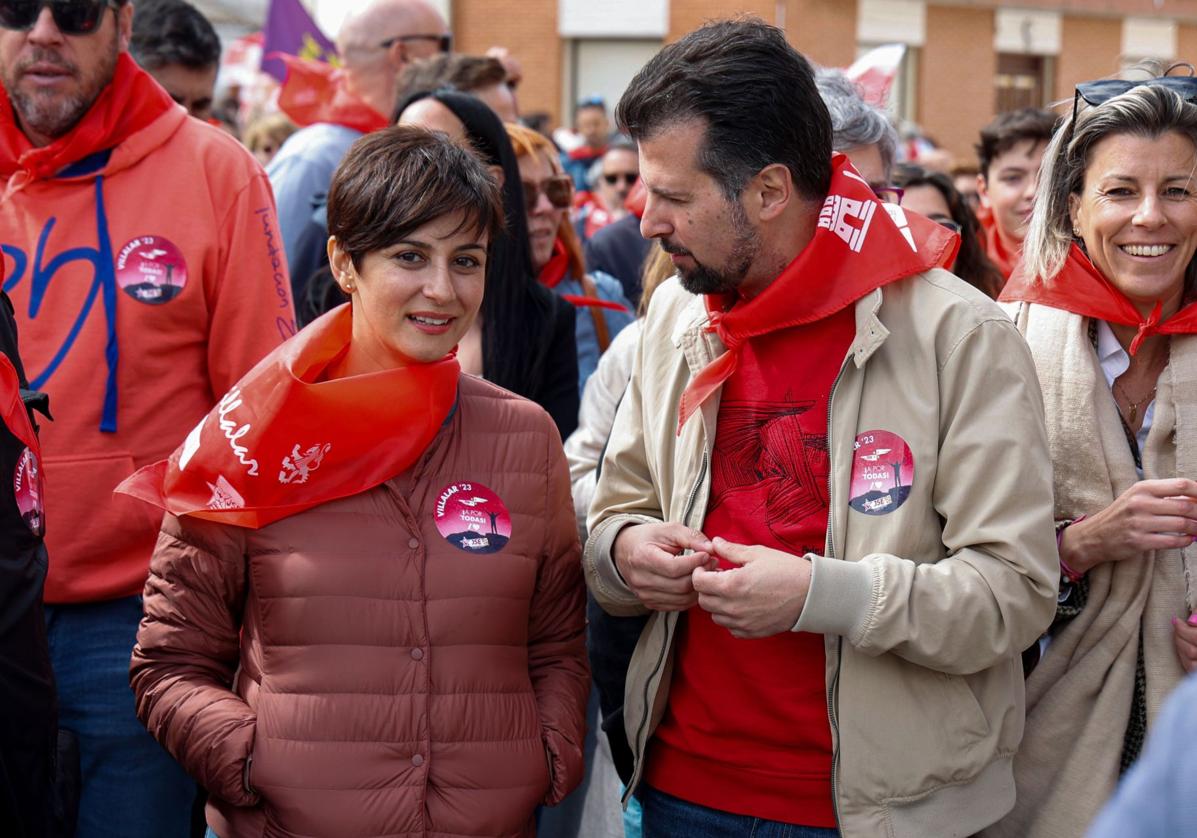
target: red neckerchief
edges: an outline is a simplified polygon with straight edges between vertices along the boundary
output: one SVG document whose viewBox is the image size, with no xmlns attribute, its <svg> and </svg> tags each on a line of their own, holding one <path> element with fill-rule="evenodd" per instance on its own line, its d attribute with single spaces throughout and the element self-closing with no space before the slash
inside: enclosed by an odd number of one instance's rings
<svg viewBox="0 0 1197 838">
<path fill-rule="evenodd" d="M 265 358 L 228 392 L 169 459 L 139 470 L 116 489 L 180 516 L 189 515 L 253 530 L 328 501 L 357 494 L 379 485 L 408 469 L 426 449 L 454 407 L 460 368 L 454 354 L 436 362 L 323 381 L 319 377 L 348 348 L 352 330 L 351 306 L 344 305 L 322 316 Z"/>
<path fill-rule="evenodd" d="M 984 244 L 986 255 L 998 268 L 1002 275 L 1004 280 L 1009 280 L 1018 265 L 1021 253 L 1010 254 L 1003 245 L 993 212 L 982 206 L 976 214 L 984 235 Z"/>
<path fill-rule="evenodd" d="M 680 399 L 678 429 L 679 436 L 685 423 L 737 368 L 740 349 L 748 339 L 779 330 L 814 322 L 838 312 L 878 288 L 906 277 L 951 264 L 959 247 L 959 235 L 915 213 L 907 213 L 895 205 L 882 204 L 842 153 L 833 155 L 831 188 L 819 215 L 818 225 L 811 241 L 766 289 L 750 300 L 710 294 L 705 299 L 709 320 L 708 330 L 716 333 L 727 350 L 694 376 Z"/>
<path fill-rule="evenodd" d="M 570 151 L 568 154 L 569 159 L 574 161 L 581 160 L 591 160 L 600 157 L 606 153 L 607 149 L 606 145 L 598 147 L 591 147 L 587 145 L 582 145 Z"/>
<path fill-rule="evenodd" d="M 145 128 L 176 104 L 151 76 L 139 67 L 125 51 L 118 56 L 113 77 L 78 124 L 63 136 L 40 148 L 35 148 L 19 127 L 7 92 L 0 87 L 0 176 L 9 178 L 18 173 L 24 174 L 21 186 L 31 181 L 52 177 L 66 167 L 92 154 L 116 147 L 128 137 Z"/>
<path fill-rule="evenodd" d="M 541 270 L 539 274 L 539 282 L 546 287 L 554 289 L 562 282 L 568 272 L 569 264 L 569 256 L 563 241 L 558 237 L 554 243 L 551 257 Z"/>
<path fill-rule="evenodd" d="M 1143 340 L 1156 334 L 1197 334 L 1197 303 L 1190 303 L 1161 324 L 1162 301 L 1157 301 L 1148 317 L 1143 317 L 1125 295 L 1110 283 L 1093 264 L 1081 248 L 1074 243 L 1062 270 L 1048 283 L 1027 276 L 1020 266 L 1002 291 L 999 300 L 1005 302 L 1019 301 L 1043 305 L 1110 323 L 1137 327 L 1138 331 L 1127 352 L 1134 356 Z"/>
<path fill-rule="evenodd" d="M 561 238 L 557 238 L 554 243 L 552 255 L 539 274 L 539 280 L 541 284 L 550 289 L 554 289 L 568 276 L 569 264 L 569 256 L 564 243 Z M 628 312 L 628 308 L 618 303 L 586 295 L 560 294 L 561 298 L 576 307 L 585 307 L 606 309 L 615 311 Z"/>
<path fill-rule="evenodd" d="M 287 67 L 287 76 L 279 92 L 278 106 L 293 122 L 302 127 L 318 123 L 330 123 L 367 133 L 387 127 L 391 122 L 365 102 L 345 89 L 343 72 L 323 62 L 301 58 L 273 51 L 268 57 L 281 59 Z"/>
</svg>

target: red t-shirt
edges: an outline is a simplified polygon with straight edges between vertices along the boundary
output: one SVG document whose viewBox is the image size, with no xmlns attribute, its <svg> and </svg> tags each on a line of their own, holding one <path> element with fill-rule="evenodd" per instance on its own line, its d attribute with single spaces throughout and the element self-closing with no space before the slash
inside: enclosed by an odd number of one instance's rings
<svg viewBox="0 0 1197 838">
<path fill-rule="evenodd" d="M 650 746 L 646 777 L 652 787 L 693 803 L 728 812 L 806 826 L 831 828 L 837 826 L 831 791 L 832 746 L 827 711 L 823 636 L 788 632 L 762 639 L 737 639 L 696 606 L 680 619 L 673 677 L 666 712 Z M 827 411 L 829 394 L 855 333 L 854 309 L 850 306 L 820 321 L 754 338 L 743 347 L 737 370 L 723 387 L 713 454 L 711 497 L 702 531 L 739 543 L 771 547 L 794 554 L 823 553 L 828 515 Z"/>
</svg>

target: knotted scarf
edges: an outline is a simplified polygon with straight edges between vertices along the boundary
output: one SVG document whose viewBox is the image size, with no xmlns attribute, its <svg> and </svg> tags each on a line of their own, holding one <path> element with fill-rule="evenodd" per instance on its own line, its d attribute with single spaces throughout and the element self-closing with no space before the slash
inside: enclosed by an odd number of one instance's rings
<svg viewBox="0 0 1197 838">
<path fill-rule="evenodd" d="M 1014 272 L 1019 262 L 1021 254 L 1017 252 L 1011 253 L 1006 250 L 997 227 L 997 223 L 991 211 L 982 207 L 977 215 L 984 237 L 984 246 L 987 257 L 998 267 L 1004 280 L 1008 280 Z"/>
<path fill-rule="evenodd" d="M 379 485 L 408 469 L 426 449 L 454 407 L 460 368 L 453 354 L 435 362 L 322 381 L 323 373 L 348 350 L 352 329 L 351 306 L 344 305 L 324 315 L 267 356 L 221 399 L 169 459 L 139 470 L 116 489 L 180 516 L 191 516 L 254 529 L 334 499 L 351 496 Z"/>
<path fill-rule="evenodd" d="M 836 313 L 878 288 L 908 276 L 951 264 L 959 247 L 959 235 L 915 213 L 906 213 L 900 206 L 881 203 L 842 153 L 834 156 L 831 188 L 821 210 L 813 239 L 765 290 L 748 300 L 732 295 L 707 295 L 705 300 L 709 319 L 708 331 L 713 331 L 728 350 L 695 375 L 681 396 L 677 433 L 700 406 L 735 372 L 743 342 L 771 332 L 817 321 Z"/>
<path fill-rule="evenodd" d="M 559 238 L 554 241 L 552 256 L 539 273 L 539 282 L 550 289 L 554 289 L 568 276 L 570 257 L 563 240 Z M 593 292 L 582 295 L 560 294 L 561 297 L 575 307 L 599 308 L 623 312 L 627 312 L 627 308 L 621 304 L 597 297 L 597 289 Z M 584 278 L 579 280 L 589 293 L 589 284 Z"/>
<path fill-rule="evenodd" d="M 1188 305 L 1161 323 L 1162 301 L 1157 301 L 1149 314 L 1144 318 L 1127 297 L 1102 275 L 1079 246 L 1074 243 L 1062 270 L 1049 282 L 1027 276 L 1020 267 L 1005 287 L 999 299 L 1004 302 L 1022 301 L 1047 306 L 1109 323 L 1136 327 L 1138 331 L 1128 350 L 1130 355 L 1135 355 L 1143 340 L 1158 334 L 1197 334 L 1197 302 Z"/>
<path fill-rule="evenodd" d="M 147 127 L 175 104 L 158 83 L 135 63 L 128 53 L 122 52 L 118 57 L 113 77 L 78 124 L 65 134 L 44 147 L 35 147 L 20 129 L 7 91 L 0 87 L 0 176 L 9 180 L 6 195 L 19 190 L 30 182 L 51 178 L 69 165 L 98 152 L 114 148 L 131 135 Z"/>
</svg>

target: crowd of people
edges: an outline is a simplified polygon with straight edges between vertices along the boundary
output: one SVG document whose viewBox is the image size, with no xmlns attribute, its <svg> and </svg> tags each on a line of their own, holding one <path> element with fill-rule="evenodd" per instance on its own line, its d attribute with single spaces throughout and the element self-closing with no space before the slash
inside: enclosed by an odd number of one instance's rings
<svg viewBox="0 0 1197 838">
<path fill-rule="evenodd" d="M 242 122 L 214 90 L 221 46 L 209 22 L 184 0 L 0 2 L 0 697 L 0 833 L 18 838 L 320 836 L 846 836 L 1171 836 L 1193 833 L 1197 784 L 1182 765 L 1193 736 L 1197 625 L 1197 79 L 1164 74 L 1080 83 L 1069 109 L 1004 112 L 978 131 L 975 168 L 908 142 L 841 71 L 812 66 L 777 29 L 753 18 L 713 21 L 661 49 L 634 77 L 613 111 L 597 96 L 577 103 L 575 130 L 548 134 L 520 119 L 520 64 L 506 50 L 460 55 L 441 12 L 424 0 L 373 0 L 344 21 L 322 100 Z"/>
</svg>

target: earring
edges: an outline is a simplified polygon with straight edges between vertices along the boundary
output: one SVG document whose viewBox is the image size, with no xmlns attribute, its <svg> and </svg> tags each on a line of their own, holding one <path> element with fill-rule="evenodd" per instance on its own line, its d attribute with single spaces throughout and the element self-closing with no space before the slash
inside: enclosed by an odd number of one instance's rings
<svg viewBox="0 0 1197 838">
<path fill-rule="evenodd" d="M 343 289 L 346 293 L 350 293 L 354 290 L 354 286 L 352 282 L 348 279 L 346 274 L 342 274 L 339 278 Z"/>
</svg>

